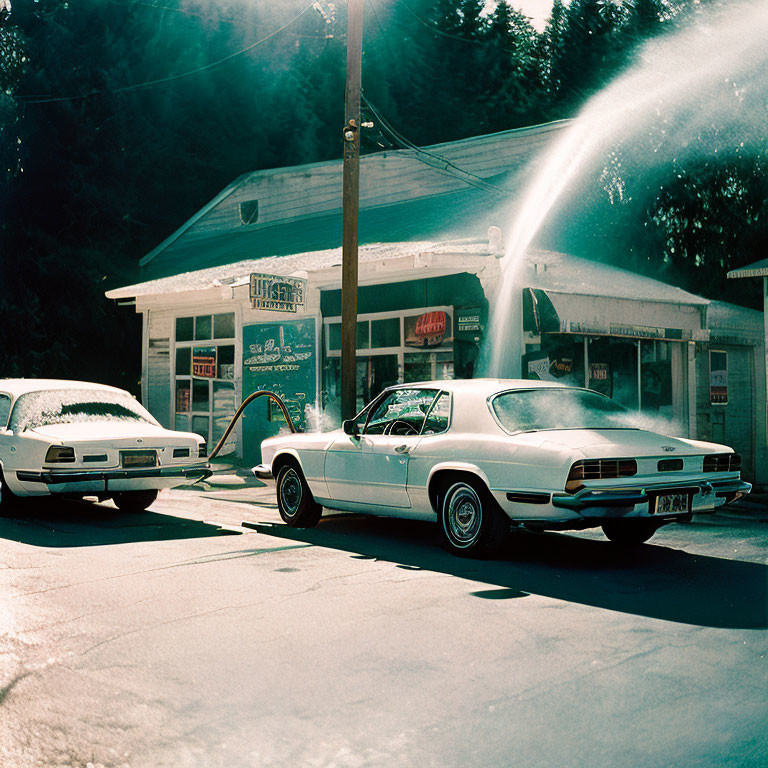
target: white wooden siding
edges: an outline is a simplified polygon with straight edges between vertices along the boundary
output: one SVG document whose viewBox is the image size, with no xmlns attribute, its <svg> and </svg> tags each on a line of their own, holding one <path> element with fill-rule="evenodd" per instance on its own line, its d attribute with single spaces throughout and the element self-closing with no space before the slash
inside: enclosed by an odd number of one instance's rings
<svg viewBox="0 0 768 768">
<path fill-rule="evenodd" d="M 146 379 L 145 406 L 156 419 L 166 428 L 172 428 L 170 408 L 171 400 L 171 375 L 170 342 L 173 331 L 173 322 L 171 316 L 148 310 L 147 315 L 149 325 L 148 340 L 148 347 L 146 351 L 147 368 Z"/>
</svg>

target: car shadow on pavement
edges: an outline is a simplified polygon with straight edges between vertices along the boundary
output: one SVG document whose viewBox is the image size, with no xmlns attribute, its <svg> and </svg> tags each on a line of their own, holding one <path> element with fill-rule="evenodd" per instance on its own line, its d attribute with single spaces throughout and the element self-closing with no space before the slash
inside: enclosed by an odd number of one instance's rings
<svg viewBox="0 0 768 768">
<path fill-rule="evenodd" d="M 239 533 L 209 523 L 148 511 L 137 513 L 130 513 L 119 510 L 109 504 L 56 498 L 26 499 L 12 512 L 4 512 L 0 517 L 0 538 L 40 547 L 80 547 L 231 535 Z"/>
<path fill-rule="evenodd" d="M 260 533 L 347 552 L 358 558 L 387 561 L 412 569 L 430 570 L 489 585 L 488 591 L 472 587 L 471 595 L 488 599 L 514 598 L 533 594 L 625 613 L 695 625 L 723 628 L 762 629 L 768 627 L 768 565 L 696 554 L 649 543 L 632 550 L 622 550 L 607 542 L 554 533 L 536 534 L 522 531 L 514 533 L 505 554 L 498 560 L 463 559 L 439 548 L 435 526 L 429 523 L 352 515 L 328 515 L 313 529 L 295 529 L 282 524 L 266 523 L 253 525 Z"/>
</svg>

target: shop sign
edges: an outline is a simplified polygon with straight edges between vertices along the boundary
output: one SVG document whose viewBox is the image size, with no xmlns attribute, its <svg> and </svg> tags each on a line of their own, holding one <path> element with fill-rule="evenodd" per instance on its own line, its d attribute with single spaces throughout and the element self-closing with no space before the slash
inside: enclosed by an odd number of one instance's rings
<svg viewBox="0 0 768 768">
<path fill-rule="evenodd" d="M 405 325 L 405 342 L 407 346 L 424 347 L 433 347 L 441 345 L 445 339 L 448 323 L 446 312 L 442 311 L 433 311 L 417 316 L 406 317 L 404 321 Z"/>
<path fill-rule="evenodd" d="M 479 307 L 473 307 L 456 310 L 456 331 L 462 333 L 479 332 L 481 329 L 481 316 Z"/>
<path fill-rule="evenodd" d="M 569 326 L 570 333 L 581 334 L 607 334 L 608 330 L 606 326 L 595 323 L 577 322 L 571 321 Z"/>
<path fill-rule="evenodd" d="M 660 338 L 662 339 L 666 337 L 666 329 L 662 328 L 637 325 L 625 325 L 611 324 L 610 329 L 611 335 L 623 336 L 637 338 Z"/>
<path fill-rule="evenodd" d="M 297 312 L 297 307 L 303 307 L 305 302 L 306 280 L 301 278 L 280 276 L 258 273 L 252 273 L 250 277 L 250 300 L 253 308 L 284 312 Z"/>
<path fill-rule="evenodd" d="M 608 363 L 590 363 L 589 377 L 590 381 L 608 381 Z"/>
<path fill-rule="evenodd" d="M 196 377 L 205 378 L 216 378 L 216 360 L 217 352 L 216 347 L 205 347 L 203 348 L 194 348 L 192 359 L 192 375 Z"/>
<path fill-rule="evenodd" d="M 283 399 L 294 422 L 300 428 L 304 428 L 306 405 L 314 403 L 316 387 L 315 322 L 311 319 L 277 323 L 248 325 L 243 327 L 243 393 L 248 394 L 259 389 L 265 389 L 275 392 Z M 255 448 L 264 437 L 276 431 L 268 422 L 283 422 L 284 418 L 280 409 L 265 402 L 261 408 L 253 407 L 247 418 L 247 425 L 249 448 Z"/>
</svg>

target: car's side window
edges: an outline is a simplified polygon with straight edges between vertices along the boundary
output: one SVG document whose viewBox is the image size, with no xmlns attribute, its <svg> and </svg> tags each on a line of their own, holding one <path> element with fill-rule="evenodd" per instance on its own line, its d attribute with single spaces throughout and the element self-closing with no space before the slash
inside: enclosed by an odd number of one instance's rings
<svg viewBox="0 0 768 768">
<path fill-rule="evenodd" d="M 424 425 L 422 434 L 427 435 L 432 435 L 444 432 L 448 429 L 450 418 L 450 408 L 451 402 L 449 393 L 444 391 L 439 396 L 427 415 Z"/>
<path fill-rule="evenodd" d="M 6 429 L 11 407 L 11 400 L 9 396 L 4 394 L 0 394 L 0 429 Z"/>
<path fill-rule="evenodd" d="M 404 388 L 394 390 L 379 403 L 372 413 L 364 433 L 371 435 L 380 434 L 408 435 L 420 433 L 427 413 L 437 394 L 437 390 L 429 389 L 408 389 Z"/>
</svg>

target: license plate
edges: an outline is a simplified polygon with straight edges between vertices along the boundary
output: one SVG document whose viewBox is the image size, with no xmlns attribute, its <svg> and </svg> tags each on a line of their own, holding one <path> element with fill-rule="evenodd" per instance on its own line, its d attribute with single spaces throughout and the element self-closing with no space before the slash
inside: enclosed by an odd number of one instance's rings
<svg viewBox="0 0 768 768">
<path fill-rule="evenodd" d="M 138 451 L 121 452 L 121 465 L 126 468 L 143 467 L 153 467 L 157 465 L 157 453 L 153 450 Z"/>
<path fill-rule="evenodd" d="M 652 514 L 662 515 L 671 514 L 687 514 L 690 510 L 690 494 L 686 493 L 670 493 L 668 494 L 661 494 L 657 496 L 652 510 Z"/>
</svg>

